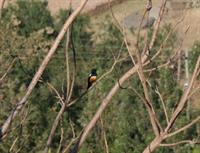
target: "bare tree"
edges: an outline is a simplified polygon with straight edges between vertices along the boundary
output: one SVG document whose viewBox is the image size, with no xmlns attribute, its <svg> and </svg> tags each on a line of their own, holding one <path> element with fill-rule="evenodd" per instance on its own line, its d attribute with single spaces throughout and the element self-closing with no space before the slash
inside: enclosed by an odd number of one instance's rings
<svg viewBox="0 0 200 153">
<path fill-rule="evenodd" d="M 126 81 L 134 74 L 138 73 L 143 89 L 144 97 L 140 96 L 142 99 L 146 107 L 152 125 L 152 129 L 155 135 L 155 137 L 149 145 L 144 149 L 143 153 L 150 153 L 160 146 L 171 146 L 180 144 L 185 143 L 195 143 L 195 141 L 189 140 L 179 142 L 170 144 L 162 144 L 162 142 L 168 138 L 185 130 L 193 125 L 199 121 L 199 117 L 193 120 L 188 124 L 174 132 L 170 133 L 175 124 L 175 122 L 180 115 L 183 110 L 189 96 L 192 90 L 195 81 L 200 70 L 200 56 L 196 64 L 196 66 L 191 79 L 189 85 L 187 89 L 178 103 L 172 116 L 170 118 L 167 112 L 164 103 L 162 104 L 164 113 L 166 118 L 167 125 L 166 127 L 162 127 L 155 112 L 152 101 L 149 95 L 148 82 L 144 72 L 144 67 L 149 64 L 153 60 L 160 54 L 164 45 L 173 31 L 170 31 L 166 38 L 163 42 L 158 50 L 153 57 L 149 60 L 148 56 L 151 50 L 154 45 L 155 39 L 156 39 L 161 20 L 163 16 L 167 0 L 163 0 L 161 6 L 159 15 L 155 24 L 151 40 L 146 42 L 145 46 L 142 53 L 139 52 L 138 41 L 139 41 L 140 33 L 141 26 L 145 16 L 147 15 L 150 10 L 152 5 L 151 0 L 148 0 L 148 4 L 143 16 L 138 32 L 137 38 L 137 42 L 131 42 L 136 45 L 129 47 L 130 42 L 127 37 L 128 34 L 124 32 L 123 27 L 122 28 L 117 20 L 117 26 L 122 33 L 131 59 L 133 63 L 133 68 L 132 68 L 124 74 L 112 88 L 105 98 L 104 98 L 95 114 L 91 120 L 84 129 L 80 137 L 72 151 L 72 153 L 77 153 L 80 148 L 85 141 L 87 137 L 96 124 L 103 112 L 111 101 L 112 98 L 120 88 L 121 85 Z M 159 96 L 162 102 L 163 101 L 162 97 L 158 90 L 155 91 Z M 177 56 L 177 52 L 172 56 L 170 58 Z M 171 62 L 167 62 L 168 65 Z M 160 67 L 158 65 L 156 69 Z M 178 48 L 178 53 L 180 50 Z M 113 15 L 114 19 L 116 19 Z M 164 66 L 160 66 L 161 68 Z"/>
</svg>

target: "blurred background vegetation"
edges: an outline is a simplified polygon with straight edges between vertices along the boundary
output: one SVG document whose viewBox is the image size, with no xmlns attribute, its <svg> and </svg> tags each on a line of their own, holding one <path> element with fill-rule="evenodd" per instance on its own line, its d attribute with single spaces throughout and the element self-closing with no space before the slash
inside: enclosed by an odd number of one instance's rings
<svg viewBox="0 0 200 153">
<path fill-rule="evenodd" d="M 46 3 L 38 2 L 19 1 L 14 5 L 10 6 L 3 10 L 3 17 L 0 22 L 0 77 L 4 74 L 10 63 L 15 59 L 14 66 L 6 78 L 0 85 L 0 125 L 4 122 L 13 108 L 23 95 L 27 87 L 44 57 L 48 51 L 53 41 L 56 37 L 62 25 L 69 15 L 70 10 L 62 10 L 57 17 L 52 17 L 46 6 Z M 91 17 L 84 15 L 80 15 L 73 24 L 71 28 L 76 55 L 76 60 L 77 64 L 75 85 L 72 100 L 78 97 L 87 89 L 87 78 L 89 73 L 92 68 L 97 68 L 98 75 L 100 76 L 109 70 L 120 50 L 123 60 L 116 65 L 112 73 L 106 77 L 74 105 L 67 109 L 60 122 L 60 125 L 56 132 L 50 152 L 57 153 L 60 142 L 61 127 L 64 129 L 64 138 L 61 145 L 61 150 L 67 146 L 73 137 L 73 130 L 77 137 L 83 128 L 89 121 L 98 107 L 101 101 L 121 75 L 127 70 L 132 67 L 132 63 L 128 56 L 127 51 L 123 43 L 123 38 L 121 34 L 118 30 L 112 23 L 109 17 L 99 26 L 101 33 L 97 34 L 92 30 Z M 44 149 L 54 119 L 59 111 L 60 105 L 53 90 L 49 87 L 47 83 L 51 83 L 63 97 L 65 97 L 66 87 L 65 40 L 64 38 L 55 55 L 42 76 L 41 80 L 38 84 L 29 98 L 29 102 L 12 125 L 6 139 L 0 142 L 0 152 L 39 153 Z M 102 122 L 98 122 L 94 130 L 80 151 L 82 153 L 99 153 L 106 152 L 104 139 L 105 133 L 110 153 L 141 153 L 154 136 L 146 109 L 141 100 L 132 90 L 128 88 L 129 84 L 143 96 L 142 87 L 138 76 L 134 76 L 123 86 L 127 89 L 121 89 L 114 97 L 108 108 L 101 117 Z M 155 70 L 151 75 L 149 81 L 151 85 L 150 94 L 158 116 L 162 125 L 166 125 L 160 99 L 154 91 L 157 87 L 159 88 L 167 107 L 168 114 L 172 113 L 174 107 L 182 94 L 182 85 L 177 82 L 177 71 L 176 66 Z M 156 149 L 156 153 L 199 153 L 200 149 L 198 145 L 190 145 L 186 144 L 180 146 Z M 175 50 L 177 36 L 173 34 L 164 48 L 162 55 L 151 64 L 156 65 L 166 61 L 171 53 Z M 199 123 L 191 128 L 177 136 L 171 138 L 170 142 L 175 142 L 179 140 L 188 139 L 199 136 Z M 189 67 L 192 72 L 200 50 L 200 42 L 196 42 L 190 50 L 189 59 Z M 157 50 L 171 28 L 169 24 L 160 29 L 153 51 Z M 175 129 L 189 122 L 186 110 L 178 120 Z M 190 111 L 191 113 L 190 118 L 193 118 L 199 114 L 199 107 L 191 107 Z M 70 64 L 73 64 L 73 55 L 72 46 L 70 46 L 69 51 Z M 153 30 L 149 29 L 149 38 Z M 180 73 L 183 77 L 184 72 Z"/>
</svg>

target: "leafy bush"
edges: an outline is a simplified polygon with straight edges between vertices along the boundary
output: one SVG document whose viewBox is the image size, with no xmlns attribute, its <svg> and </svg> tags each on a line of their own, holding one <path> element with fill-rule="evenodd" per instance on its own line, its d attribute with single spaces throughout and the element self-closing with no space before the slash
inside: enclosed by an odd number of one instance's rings
<svg viewBox="0 0 200 153">
<path fill-rule="evenodd" d="M 17 27 L 17 32 L 18 30 L 19 34 L 27 37 L 33 32 L 48 27 L 53 27 L 53 19 L 50 14 L 49 10 L 47 8 L 46 3 L 38 1 L 28 1 L 18 0 L 15 5 L 10 6 L 4 10 L 3 19 L 8 22 L 12 21 L 15 27 Z"/>
</svg>

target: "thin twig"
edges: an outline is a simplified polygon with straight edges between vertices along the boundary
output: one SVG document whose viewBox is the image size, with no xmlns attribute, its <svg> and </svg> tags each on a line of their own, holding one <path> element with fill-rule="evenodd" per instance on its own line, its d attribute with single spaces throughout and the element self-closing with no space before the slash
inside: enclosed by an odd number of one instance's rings
<svg viewBox="0 0 200 153">
<path fill-rule="evenodd" d="M 194 94 L 200 90 L 200 85 L 198 86 L 194 89 L 192 91 L 188 97 L 189 98 L 193 96 Z"/>
<path fill-rule="evenodd" d="M 122 84 L 127 80 L 134 74 L 136 73 L 139 67 L 139 66 L 137 63 L 135 66 L 130 69 L 125 73 L 124 74 L 119 80 L 112 88 L 105 98 L 103 100 L 101 104 L 93 117 L 86 127 L 85 127 L 83 132 L 77 143 L 73 149 L 75 153 L 78 151 L 86 139 L 88 135 L 92 129 L 96 124 L 96 123 L 103 112 L 104 111 L 111 100 L 120 87 L 119 88 L 119 84 Z M 147 56 L 144 56 L 142 59 L 142 63 L 145 64 L 143 63 L 149 62 Z M 159 27 L 158 25 L 155 29 L 154 27 L 154 32 L 152 33 L 157 33 L 158 31 L 158 27 Z M 161 19 L 163 14 L 161 14 L 159 18 Z M 166 3 L 163 3 L 164 6 L 161 8 L 162 10 Z M 160 19 L 159 19 L 158 23 L 160 24 Z M 154 43 L 154 41 L 153 40 L 152 47 Z M 164 0 L 165 2 L 167 1 L 165 0 Z M 152 39 L 154 39 L 153 37 Z"/>
<path fill-rule="evenodd" d="M 161 52 L 168 39 L 169 39 L 172 34 L 173 32 L 174 34 L 174 32 L 177 27 L 184 19 L 184 17 L 181 18 L 181 19 L 177 21 L 173 28 L 171 29 L 170 30 L 165 38 L 161 44 L 159 48 L 152 58 L 151 59 L 152 62 Z M 186 30 L 185 33 L 186 34 L 188 30 Z"/>
<path fill-rule="evenodd" d="M 191 145 L 193 145 L 197 143 L 197 141 L 195 140 L 184 140 L 174 143 L 165 144 L 161 144 L 158 146 L 165 147 L 173 147 L 178 145 L 187 143 Z"/>
<path fill-rule="evenodd" d="M 0 85 L 2 83 L 4 79 L 7 75 L 13 66 L 17 59 L 15 57 L 13 60 L 6 71 L 0 79 Z"/>
<path fill-rule="evenodd" d="M 15 139 L 12 144 L 9 150 L 9 152 L 13 152 L 12 151 L 19 137 L 15 138 Z"/>
<path fill-rule="evenodd" d="M 168 125 L 169 123 L 169 119 L 166 108 L 165 104 L 163 100 L 162 96 L 157 87 L 156 86 L 156 90 L 155 91 L 158 95 L 161 101 L 165 115 L 165 116 L 167 123 Z"/>
<path fill-rule="evenodd" d="M 67 30 L 66 37 L 65 52 L 65 56 L 66 62 L 65 60 L 66 64 L 66 69 L 67 83 L 67 90 L 66 97 L 68 98 L 70 90 L 70 75 L 69 60 L 69 46 L 70 32 L 70 28 Z"/>
<path fill-rule="evenodd" d="M 162 0 L 162 2 L 158 17 L 155 23 L 155 24 L 152 36 L 151 41 L 149 45 L 149 49 L 151 50 L 154 44 L 157 34 L 160 24 L 161 21 L 163 16 L 166 4 L 167 0 Z"/>
<path fill-rule="evenodd" d="M 41 64 L 38 70 L 32 80 L 28 87 L 28 88 L 24 96 L 18 103 L 16 108 L 11 113 L 7 119 L 3 124 L 3 125 L 0 129 L 1 129 L 0 133 L 2 134 L 0 135 L 5 135 L 10 125 L 13 120 L 17 115 L 22 108 L 26 105 L 28 97 L 29 97 L 39 80 L 45 69 L 47 65 L 53 56 L 56 51 L 57 48 L 63 38 L 65 34 L 65 33 L 71 24 L 84 7 L 86 4 L 88 0 L 82 0 L 79 7 L 71 14 L 63 26 L 62 30 L 60 32 L 54 42 L 51 48 Z M 45 152 L 47 153 L 49 151 Z"/>
<path fill-rule="evenodd" d="M 198 122 L 200 120 L 200 116 L 197 117 L 197 118 L 193 120 L 188 124 L 181 128 L 180 128 L 177 130 L 173 132 L 166 135 L 165 138 L 168 138 L 173 136 L 187 129 Z"/>
<path fill-rule="evenodd" d="M 187 102 L 188 97 L 193 86 L 195 80 L 196 80 L 198 69 L 199 71 L 200 65 L 200 55 L 199 57 L 196 64 L 194 71 L 192 76 L 188 87 L 181 98 L 181 99 L 173 114 L 172 115 L 172 116 L 168 125 L 165 130 L 167 132 L 169 131 L 175 122 L 177 118 L 182 111 L 184 107 Z"/>
<path fill-rule="evenodd" d="M 103 121 L 101 117 L 100 119 L 101 127 L 103 135 L 104 142 L 106 153 L 109 153 L 109 149 L 107 140 L 106 136 L 106 132 L 105 131 Z"/>
<path fill-rule="evenodd" d="M 59 146 L 57 150 L 57 153 L 61 153 L 60 152 L 62 145 L 64 137 L 64 133 L 63 120 L 63 116 L 60 123 L 61 128 L 59 129 L 61 130 L 60 139 Z"/>
<path fill-rule="evenodd" d="M 59 100 L 61 107 L 64 103 L 64 100 L 63 99 L 59 93 L 56 89 L 51 83 L 47 82 L 47 84 L 56 94 Z"/>
</svg>

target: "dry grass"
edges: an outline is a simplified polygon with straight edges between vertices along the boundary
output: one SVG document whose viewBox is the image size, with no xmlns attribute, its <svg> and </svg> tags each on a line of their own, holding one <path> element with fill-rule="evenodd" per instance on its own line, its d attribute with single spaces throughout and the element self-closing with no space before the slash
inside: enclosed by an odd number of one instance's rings
<svg viewBox="0 0 200 153">
<path fill-rule="evenodd" d="M 120 4 L 116 5 L 112 7 L 114 13 L 117 19 L 120 21 L 124 18 L 130 14 L 134 12 L 137 12 L 142 14 L 143 10 L 144 11 L 146 4 L 146 0 L 128 0 Z M 103 12 L 100 14 L 97 15 L 99 16 L 94 16 L 94 22 L 101 22 L 105 20 L 105 17 L 110 15 L 111 14 L 109 8 L 107 11 Z M 154 0 L 153 2 L 153 6 L 158 6 L 160 1 L 158 0 Z"/>
</svg>

